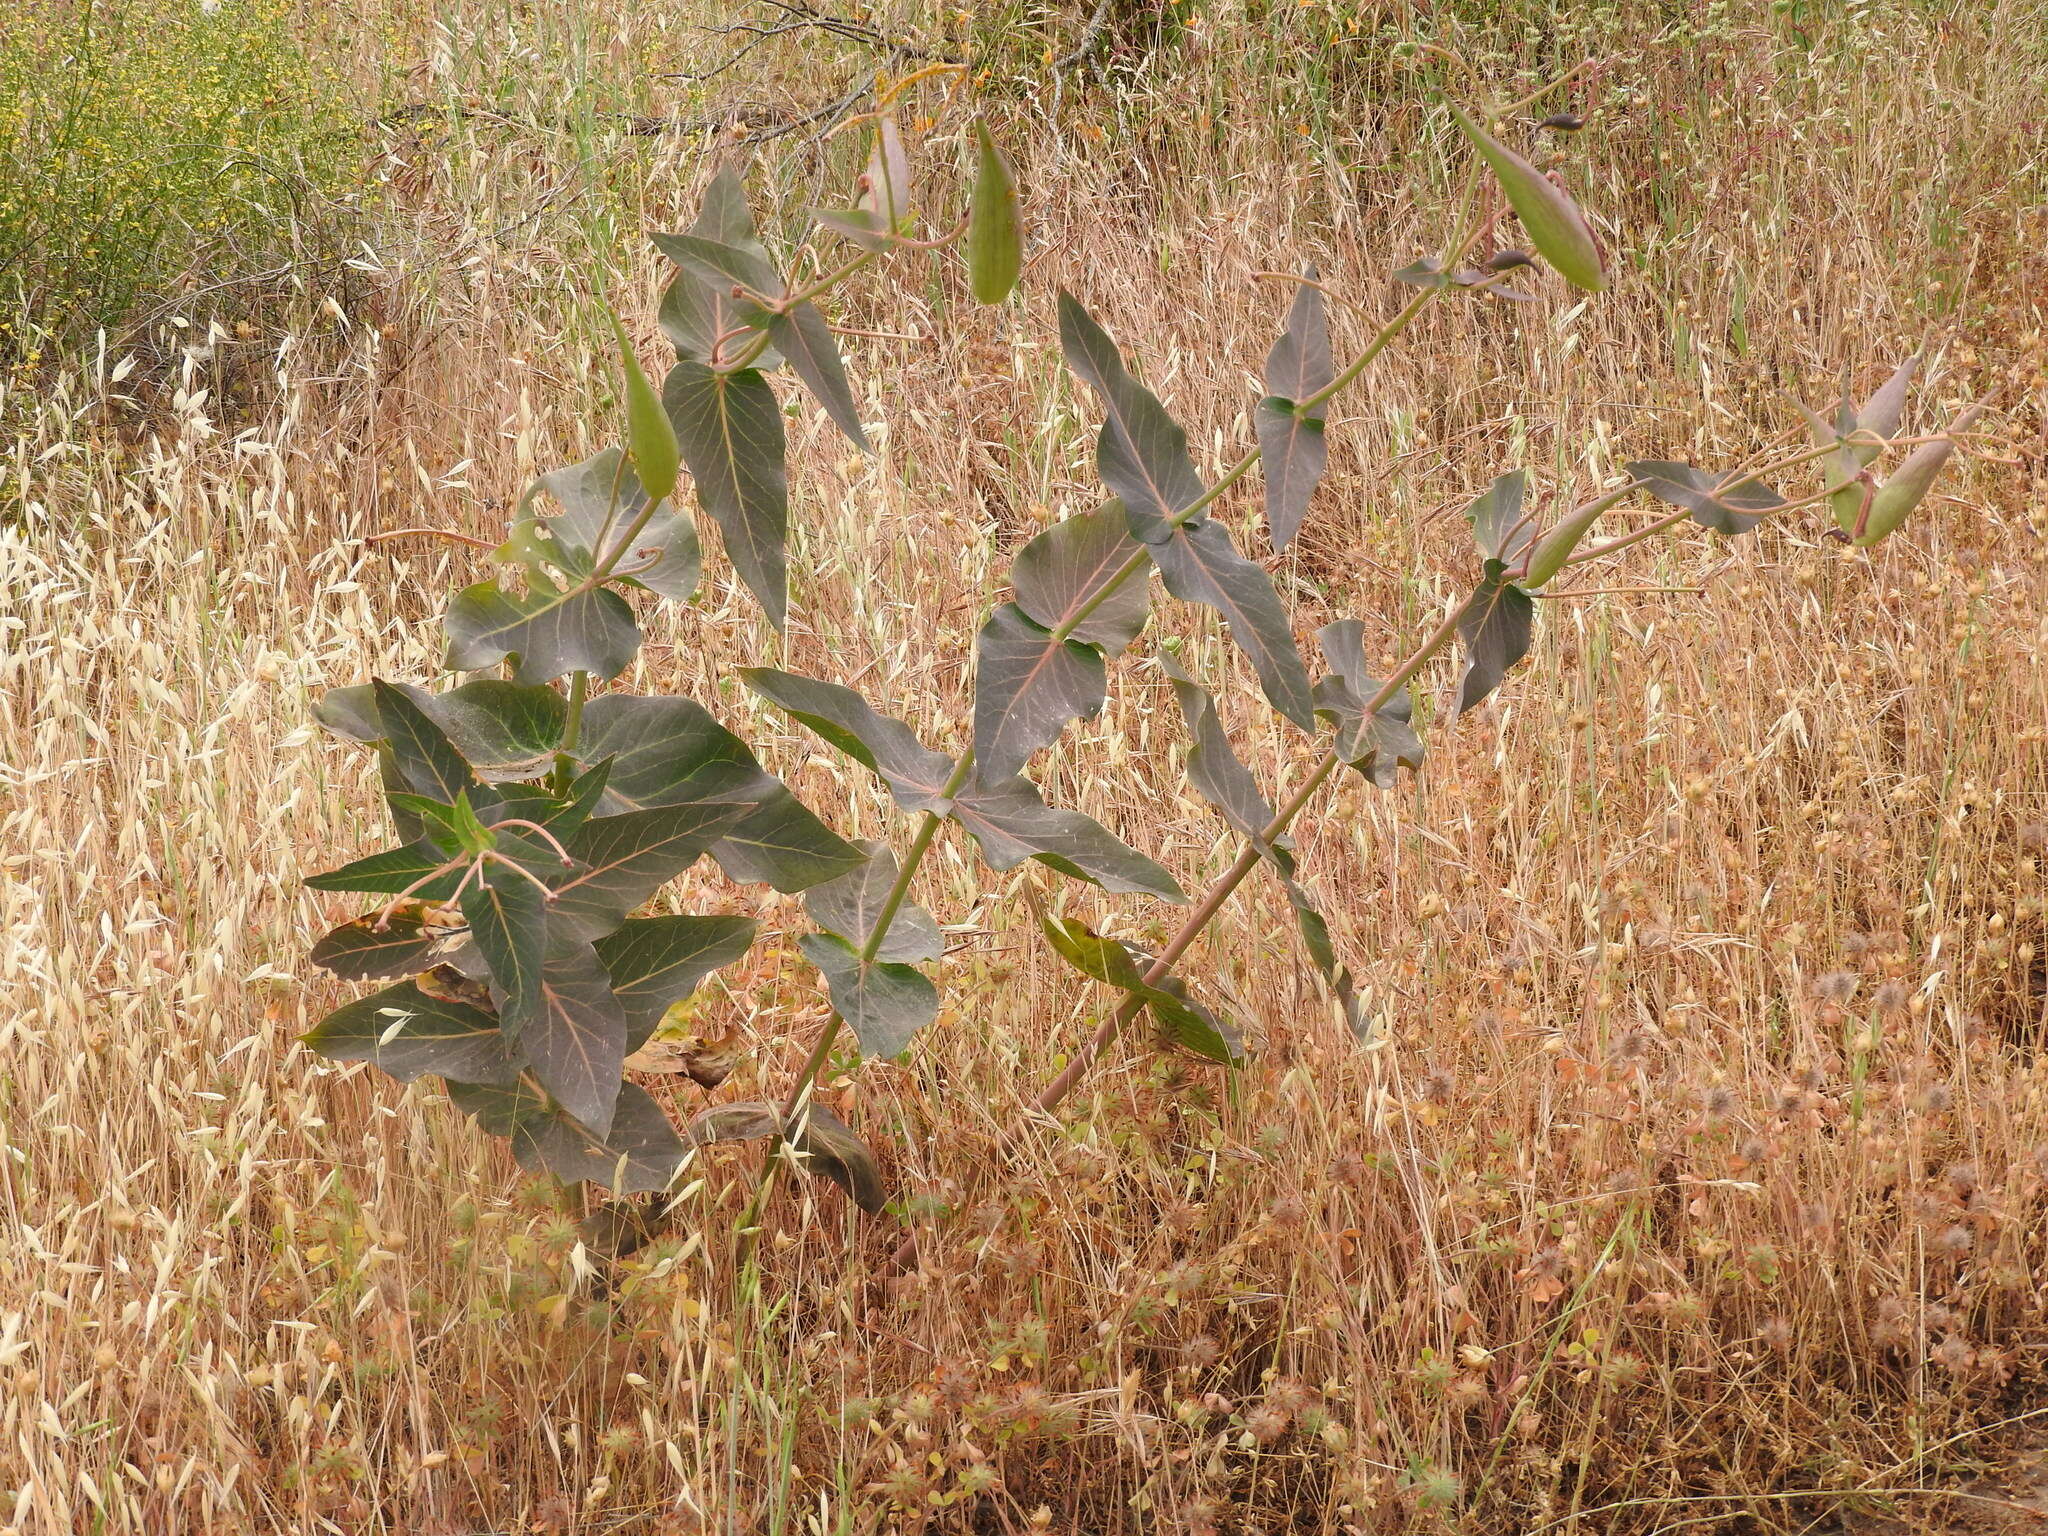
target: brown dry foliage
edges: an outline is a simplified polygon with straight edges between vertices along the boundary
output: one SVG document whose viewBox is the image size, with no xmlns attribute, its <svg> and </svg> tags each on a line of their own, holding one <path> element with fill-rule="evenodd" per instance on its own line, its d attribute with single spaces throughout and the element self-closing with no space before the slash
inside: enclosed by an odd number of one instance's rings
<svg viewBox="0 0 2048 1536">
<path fill-rule="evenodd" d="M 363 546 L 365 533 L 433 522 L 489 537 L 531 474 L 590 451 L 609 429 L 597 270 L 651 322 L 656 263 L 633 230 L 680 226 L 720 147 L 461 118 L 389 131 L 383 248 L 360 307 L 289 339 L 193 329 L 178 377 L 117 384 L 94 358 L 14 399 L 0 498 L 0 1048 L 0 1523 L 22 1531 L 1282 1531 L 1813 1530 L 1846 1493 L 1852 1514 L 2001 1456 L 2048 1416 L 2048 1124 L 2043 860 L 2048 860 L 2041 17 L 2005 4 L 1950 16 L 1893 4 L 1815 25 L 1841 56 L 1810 63 L 1768 16 L 1665 42 L 1631 22 L 1569 163 L 1618 260 L 1611 295 L 1435 311 L 1343 401 L 1309 536 L 1275 569 L 1303 627 L 1362 613 L 1393 654 L 1472 573 L 1455 509 L 1499 471 L 1525 461 L 1560 498 L 1632 456 L 1731 459 L 1796 426 L 1782 392 L 1824 401 L 1843 368 L 1865 383 L 1924 338 L 1940 350 L 1923 413 L 2000 388 L 2005 449 L 1968 462 L 1905 532 L 1868 554 L 1820 540 L 1810 517 L 1729 546 L 1695 536 L 1638 548 L 1603 587 L 1676 587 L 1544 603 L 1536 657 L 1393 794 L 1345 782 L 1301 828 L 1301 853 L 1377 1025 L 1361 1050 L 1293 950 L 1278 892 L 1250 885 L 1191 958 L 1254 1036 L 1241 1077 L 1122 1046 L 903 1281 L 880 1274 L 893 1236 L 826 1189 L 787 1186 L 771 1212 L 760 1297 L 734 1298 L 730 1230 L 759 1154 L 721 1150 L 673 1236 L 601 1286 L 562 1207 L 435 1093 L 319 1062 L 294 1037 L 342 994 L 303 960 L 330 907 L 299 876 L 373 844 L 373 780 L 309 720 L 324 686 L 431 670 L 437 596 L 477 567 L 434 546 Z M 790 633 L 778 641 L 717 559 L 699 605 L 655 613 L 632 687 L 713 701 L 850 837 L 901 832 L 869 784 L 733 686 L 730 668 L 761 659 L 854 682 L 941 740 L 963 736 L 971 636 L 1019 539 L 1093 498 L 1088 402 L 1059 368 L 1049 296 L 1071 284 L 1133 349 L 1210 464 L 1235 455 L 1284 293 L 1249 274 L 1306 261 L 1376 314 L 1392 267 L 1440 232 L 1455 187 L 1412 80 L 1308 6 L 1247 59 L 1221 18 L 1146 72 L 1034 105 L 991 98 L 1023 171 L 1042 255 L 1014 308 L 974 310 L 957 276 L 864 279 L 835 318 L 904 337 L 848 344 L 882 451 L 864 462 L 805 406 L 790 423 L 798 540 Z M 922 1221 L 989 1157 L 1003 1126 L 1108 1002 L 1041 952 L 1018 895 L 951 844 L 928 863 L 917 895 L 955 929 L 941 1019 L 903 1065 L 866 1064 L 831 1083 Z M 1156 671 L 1124 664 L 1108 711 L 1056 749 L 1047 782 L 1197 884 L 1231 853 L 1175 768 L 1180 724 Z M 704 993 L 702 1024 L 754 1043 L 720 1098 L 779 1093 L 822 1018 L 813 980 L 775 938 Z M 436 34 L 402 13 L 383 62 L 458 98 L 471 72 L 562 40 L 545 18 Z M 797 139 L 767 154 L 756 191 L 791 210 L 847 166 Z M 623 70 L 647 59 L 689 13 L 655 4 L 583 43 Z M 1226 709 L 1268 782 L 1306 761 L 1241 687 Z M 680 902 L 794 927 L 797 909 L 705 871 Z M 831 72 L 784 43 L 748 88 L 795 100 Z M 1157 937 L 1157 911 L 1109 900 L 1077 908 L 1134 941 Z M 1910 1521 L 2004 1507 L 1983 1485 L 1969 1498 L 1902 1497 Z M 1473 42 L 1489 70 L 1518 62 L 1507 22 Z M 684 1115 L 704 1094 L 673 1076 L 649 1081 Z M 1194 651 L 1212 676 L 1233 664 L 1212 626 Z M 238 415 L 200 394 L 239 369 Z"/>
</svg>

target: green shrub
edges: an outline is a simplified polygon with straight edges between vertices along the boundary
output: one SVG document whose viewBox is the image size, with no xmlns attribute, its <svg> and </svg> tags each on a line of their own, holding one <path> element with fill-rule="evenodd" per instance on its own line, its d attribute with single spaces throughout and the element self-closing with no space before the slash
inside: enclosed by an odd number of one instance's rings
<svg viewBox="0 0 2048 1536">
<path fill-rule="evenodd" d="M 340 81 L 313 64 L 296 37 L 296 12 L 280 0 L 18 0 L 0 34 L 0 366 L 32 363 L 44 342 L 118 325 L 182 286 L 216 293 L 287 275 L 305 248 L 308 228 L 348 176 L 357 132 Z"/>
</svg>

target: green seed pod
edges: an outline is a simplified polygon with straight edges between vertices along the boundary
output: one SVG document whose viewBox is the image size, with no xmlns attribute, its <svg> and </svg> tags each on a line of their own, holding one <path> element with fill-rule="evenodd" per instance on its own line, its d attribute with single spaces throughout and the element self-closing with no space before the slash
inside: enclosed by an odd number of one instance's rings
<svg viewBox="0 0 2048 1536">
<path fill-rule="evenodd" d="M 679 476 L 680 452 L 672 423 L 641 366 L 627 334 L 616 316 L 609 316 L 622 358 L 626 381 L 627 451 L 643 489 L 657 503 L 672 494 Z"/>
<path fill-rule="evenodd" d="M 1573 285 L 1589 291 L 1603 291 L 1607 284 L 1598 247 L 1581 212 L 1566 194 L 1525 159 L 1497 141 L 1455 106 L 1452 113 L 1459 127 L 1494 174 L 1537 250 Z"/>
<path fill-rule="evenodd" d="M 976 120 L 977 172 L 970 209 L 966 248 L 971 287 L 977 301 L 986 304 L 1001 303 L 1011 294 L 1022 268 L 1022 237 L 1018 194 L 1010 168 L 983 121 Z"/>
<path fill-rule="evenodd" d="M 1517 584 L 1528 590 L 1539 588 L 1561 571 L 1577 546 L 1599 517 L 1632 491 L 1633 487 L 1624 487 L 1578 507 L 1540 537 L 1531 550 L 1524 574 L 1518 579 Z"/>
<path fill-rule="evenodd" d="M 1861 535 L 1852 540 L 1857 547 L 1873 547 L 1894 531 L 1924 499 L 1953 452 L 1955 435 L 1967 430 L 1981 413 L 1981 408 L 1972 408 L 1950 430 L 1950 435 L 1918 446 L 1873 496 Z"/>
</svg>

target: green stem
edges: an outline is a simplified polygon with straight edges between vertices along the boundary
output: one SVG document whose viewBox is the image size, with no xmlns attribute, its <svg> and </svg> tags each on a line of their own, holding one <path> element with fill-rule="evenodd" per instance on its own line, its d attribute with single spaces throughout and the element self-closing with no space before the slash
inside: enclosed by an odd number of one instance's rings
<svg viewBox="0 0 2048 1536">
<path fill-rule="evenodd" d="M 778 1120 L 780 1130 L 768 1154 L 741 1221 L 739 1257 L 742 1265 L 751 1258 L 757 1240 L 760 1218 L 784 1158 L 789 1132 L 830 1056 L 844 1020 L 836 1010 L 831 1015 L 785 1099 Z M 927 809 L 859 955 L 861 966 L 874 963 L 907 897 L 915 875 L 946 817 L 942 812 Z M 973 751 L 964 752 L 939 792 L 941 800 L 948 800 L 963 787 L 972 771 Z"/>
<path fill-rule="evenodd" d="M 582 719 L 588 694 L 590 675 L 587 670 L 577 669 L 571 676 L 566 717 L 563 732 L 556 756 L 556 774 L 559 784 L 564 791 L 575 775 L 575 752 L 579 743 Z"/>
</svg>

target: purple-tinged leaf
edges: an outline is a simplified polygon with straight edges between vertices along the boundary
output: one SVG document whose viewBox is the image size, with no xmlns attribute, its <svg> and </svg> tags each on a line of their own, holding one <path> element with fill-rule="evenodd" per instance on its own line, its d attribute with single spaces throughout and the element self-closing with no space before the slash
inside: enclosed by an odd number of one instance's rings
<svg viewBox="0 0 2048 1536">
<path fill-rule="evenodd" d="M 1105 698 L 1106 670 L 1100 650 L 1073 640 L 1060 641 L 1015 604 L 1006 604 L 994 611 L 979 633 L 973 726 L 976 759 L 990 778 L 1002 779 L 1018 772 L 1034 752 L 1056 740 L 1070 720 L 1090 717 L 1099 711 Z"/>
<path fill-rule="evenodd" d="M 1069 368 L 1095 389 L 1105 405 L 1106 418 L 1098 440 L 1097 468 L 1109 490 L 1123 501 L 1132 533 L 1151 544 L 1170 535 L 1173 516 L 1202 497 L 1205 488 L 1189 454 L 1185 432 L 1175 424 L 1155 396 L 1130 376 L 1114 343 L 1071 294 L 1062 291 L 1059 302 L 1061 342 Z"/>
<path fill-rule="evenodd" d="M 1315 728 L 1310 680 L 1294 641 L 1288 614 L 1265 570 L 1239 554 L 1222 524 L 1207 520 L 1192 529 L 1177 527 L 1151 549 L 1168 591 L 1176 597 L 1215 609 L 1228 623 L 1232 640 L 1251 662 L 1273 707 L 1306 730 Z"/>
<path fill-rule="evenodd" d="M 885 844 L 864 840 L 857 845 L 866 856 L 866 862 L 849 872 L 805 891 L 804 906 L 815 923 L 864 950 L 900 873 L 895 855 Z M 938 960 L 943 952 L 943 935 L 929 910 L 907 900 L 899 906 L 876 953 L 876 960 L 911 963 Z"/>
<path fill-rule="evenodd" d="M 1519 587 L 1494 575 L 1483 581 L 1463 610 L 1457 626 L 1467 654 L 1456 713 L 1461 715 L 1485 699 L 1501 682 L 1507 671 L 1527 655 L 1531 643 L 1534 601 Z"/>
<path fill-rule="evenodd" d="M 1753 529 L 1771 511 L 1785 504 L 1782 496 L 1755 478 L 1742 478 L 1727 483 L 1728 476 L 1716 476 L 1686 464 L 1668 461 L 1637 461 L 1624 466 L 1631 479 L 1643 481 L 1654 496 L 1691 512 L 1692 520 L 1714 532 L 1733 537 Z"/>
<path fill-rule="evenodd" d="M 1062 520 L 1039 533 L 1019 551 L 1010 571 L 1018 608 L 1049 631 L 1073 624 L 1070 639 L 1101 646 L 1110 657 L 1120 654 L 1142 630 L 1150 612 L 1149 549 L 1132 536 L 1122 503 L 1113 499 L 1096 510 Z M 1135 570 L 1128 569 L 1135 558 L 1141 562 Z"/>
<path fill-rule="evenodd" d="M 308 1046 L 333 1061 L 367 1061 L 405 1083 L 430 1072 L 457 1082 L 509 1086 L 518 1080 L 520 1064 L 491 1013 L 459 1002 L 430 995 L 409 981 L 354 1001 L 332 1012 L 302 1038 Z"/>
<path fill-rule="evenodd" d="M 729 558 L 778 630 L 785 622 L 787 602 L 786 543 L 789 520 L 783 420 L 773 391 L 756 368 L 720 373 L 688 359 L 678 362 L 665 381 L 663 398 L 705 511 L 720 525 Z"/>
<path fill-rule="evenodd" d="M 834 933 L 805 933 L 798 938 L 799 951 L 825 976 L 833 1008 L 854 1031 L 865 1054 L 888 1058 L 900 1056 L 916 1033 L 937 1017 L 938 992 L 929 978 L 909 964 L 863 961 L 854 946 Z"/>
<path fill-rule="evenodd" d="M 636 1084 L 622 1083 L 606 1135 L 595 1135 L 553 1102 L 522 1082 L 506 1088 L 450 1083 L 450 1099 L 488 1132 L 507 1138 L 520 1165 L 530 1171 L 544 1171 L 565 1182 L 588 1182 L 610 1188 L 618 1195 L 665 1190 L 672 1181 L 687 1150 L 658 1104 Z"/>
</svg>

